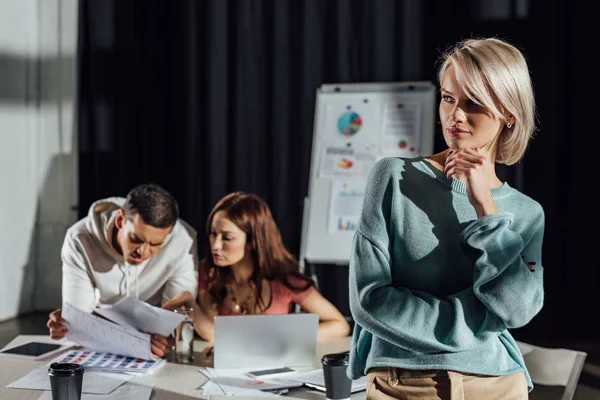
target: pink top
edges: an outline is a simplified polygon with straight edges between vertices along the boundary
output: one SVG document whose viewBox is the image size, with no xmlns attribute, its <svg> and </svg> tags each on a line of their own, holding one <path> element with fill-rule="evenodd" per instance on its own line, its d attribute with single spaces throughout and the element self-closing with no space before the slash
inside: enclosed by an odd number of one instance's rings
<svg viewBox="0 0 600 400">
<path fill-rule="evenodd" d="M 271 293 L 271 302 L 263 314 L 287 314 L 291 311 L 292 303 L 299 304 L 304 301 L 309 294 L 314 290 L 314 286 L 311 286 L 305 290 L 297 292 L 295 292 L 278 280 L 270 281 Z M 226 307 L 221 307 L 218 311 L 218 315 L 241 315 L 241 313 L 236 312 Z M 293 277 L 289 277 L 288 280 L 292 286 L 296 286 L 301 287 L 305 284 L 303 280 Z M 199 280 L 199 289 L 206 289 L 207 287 L 205 280 Z"/>
</svg>

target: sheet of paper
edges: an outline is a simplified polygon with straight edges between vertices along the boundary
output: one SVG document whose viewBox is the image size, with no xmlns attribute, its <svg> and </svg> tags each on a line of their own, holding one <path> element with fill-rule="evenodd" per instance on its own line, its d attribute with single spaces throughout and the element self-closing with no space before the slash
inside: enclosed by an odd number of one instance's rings
<svg viewBox="0 0 600 400">
<path fill-rule="evenodd" d="M 81 395 L 81 400 L 149 400 L 153 389 L 151 386 L 140 385 L 128 382 L 119 387 L 109 394 L 91 394 L 85 393 Z M 50 391 L 45 391 L 39 398 L 38 400 L 52 400 L 52 395 Z"/>
<path fill-rule="evenodd" d="M 358 227 L 358 222 L 360 218 L 366 185 L 366 181 L 341 181 L 337 180 L 332 182 L 329 204 L 329 213 L 328 232 L 331 234 L 346 232 L 355 232 Z"/>
<path fill-rule="evenodd" d="M 246 400 L 247 396 L 270 397 L 275 396 L 275 393 L 265 392 L 255 389 L 247 389 L 224 385 L 220 385 L 212 381 L 207 381 L 201 388 L 202 392 L 201 393 L 202 396 L 207 396 L 211 399 L 213 399 L 215 395 L 232 396 L 243 396 Z"/>
<path fill-rule="evenodd" d="M 318 133 L 319 137 L 319 142 L 327 142 L 341 146 L 351 146 L 357 149 L 362 149 L 374 146 L 373 142 L 377 139 L 375 135 L 379 126 L 380 116 L 381 110 L 378 102 L 368 96 L 363 96 L 359 94 L 353 95 L 348 93 L 340 98 L 330 97 L 326 100 L 324 107 L 319 110 Z"/>
<path fill-rule="evenodd" d="M 133 328 L 127 326 L 119 325 L 78 309 L 67 303 L 63 303 L 62 316 L 67 323 L 68 328 L 67 339 L 87 348 L 97 351 L 106 352 L 148 360 L 152 359 L 150 344 L 150 335 L 139 332 Z"/>
<path fill-rule="evenodd" d="M 372 150 L 357 150 L 353 148 L 345 147 L 325 146 L 322 152 L 319 167 L 319 178 L 324 179 L 344 179 L 359 178 L 366 179 L 376 160 L 376 153 Z"/>
<path fill-rule="evenodd" d="M 304 372 L 298 373 L 293 375 L 289 375 L 285 377 L 286 381 L 296 381 L 301 382 L 309 386 L 319 390 L 324 391 L 325 389 L 325 385 L 323 373 L 323 369 L 315 369 L 315 370 Z M 352 381 L 351 392 L 354 393 L 363 390 L 365 390 L 367 385 L 365 376 L 360 378 Z"/>
<path fill-rule="evenodd" d="M 205 368 L 205 372 L 211 377 L 211 381 L 221 387 L 229 394 L 237 394 L 241 391 L 253 390 L 257 390 L 261 391 L 293 388 L 302 386 L 302 383 L 295 381 L 289 381 L 284 378 L 275 379 L 271 378 L 260 379 L 252 377 L 248 375 L 248 369 L 223 369 Z"/>
<path fill-rule="evenodd" d="M 168 337 L 183 320 L 184 316 L 173 312 L 156 307 L 130 296 L 128 296 L 116 303 L 111 308 L 97 309 L 93 311 L 121 325 L 127 325 L 135 328 L 140 331 L 158 334 Z"/>
<path fill-rule="evenodd" d="M 126 380 L 99 374 L 93 372 L 85 371 L 83 380 L 82 389 L 82 393 L 101 394 L 109 394 L 118 387 L 125 383 Z M 28 374 L 7 386 L 9 388 L 41 390 L 50 390 L 50 379 L 48 373 L 48 366 L 46 365 L 31 370 Z"/>
<path fill-rule="evenodd" d="M 262 393 L 255 395 L 244 395 L 243 400 L 261 400 L 268 399 L 277 394 Z M 201 397 L 201 399 L 212 400 L 231 400 L 231 396 L 223 395 L 212 395 L 207 397 Z M 285 400 L 302 400 L 303 398 L 285 396 Z"/>
<path fill-rule="evenodd" d="M 415 101 L 390 103 L 383 105 L 383 114 L 381 127 L 382 131 L 382 143 L 381 148 L 383 153 L 388 156 L 414 156 L 420 154 L 421 132 L 420 124 L 421 118 L 421 111 L 422 103 Z"/>
<path fill-rule="evenodd" d="M 146 360 L 103 352 L 99 352 L 83 349 L 81 350 L 73 350 L 56 358 L 53 362 L 64 363 L 74 363 L 80 365 L 89 370 L 108 372 L 115 372 L 133 374 L 152 374 L 158 368 L 163 365 L 166 361 L 165 359 L 153 360 Z"/>
</svg>

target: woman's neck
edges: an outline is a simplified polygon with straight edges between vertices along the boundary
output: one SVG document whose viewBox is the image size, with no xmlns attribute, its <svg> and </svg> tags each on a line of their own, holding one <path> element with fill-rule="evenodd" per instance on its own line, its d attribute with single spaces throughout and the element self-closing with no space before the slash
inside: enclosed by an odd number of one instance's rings
<svg viewBox="0 0 600 400">
<path fill-rule="evenodd" d="M 241 287 L 247 285 L 254 271 L 254 264 L 250 260 L 244 259 L 239 262 L 231 266 L 231 270 L 233 274 L 233 282 L 236 286 Z"/>
</svg>

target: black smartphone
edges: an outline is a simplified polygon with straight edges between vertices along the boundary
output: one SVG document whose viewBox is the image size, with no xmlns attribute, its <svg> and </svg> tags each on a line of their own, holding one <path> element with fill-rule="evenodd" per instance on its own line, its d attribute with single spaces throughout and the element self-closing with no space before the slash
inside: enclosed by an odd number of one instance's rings
<svg viewBox="0 0 600 400">
<path fill-rule="evenodd" d="M 251 371 L 247 373 L 251 375 L 257 377 L 268 375 L 281 374 L 279 373 L 296 372 L 292 369 L 287 367 L 283 367 L 281 368 L 269 369 L 265 370 Z"/>
<path fill-rule="evenodd" d="M 31 342 L 12 348 L 4 350 L 0 352 L 2 354 L 10 354 L 28 356 L 37 357 L 53 351 L 58 349 L 62 346 L 58 344 L 45 343 L 39 342 Z"/>
</svg>

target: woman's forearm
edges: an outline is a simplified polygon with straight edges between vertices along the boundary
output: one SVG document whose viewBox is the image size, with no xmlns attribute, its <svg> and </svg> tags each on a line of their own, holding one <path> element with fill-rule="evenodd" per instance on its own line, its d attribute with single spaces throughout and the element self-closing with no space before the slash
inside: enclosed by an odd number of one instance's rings
<svg viewBox="0 0 600 400">
<path fill-rule="evenodd" d="M 214 323 L 213 319 L 208 317 L 203 310 L 198 304 L 194 304 L 194 327 L 196 332 L 205 340 L 210 342 L 214 342 Z"/>
<path fill-rule="evenodd" d="M 350 329 L 349 323 L 342 319 L 338 320 L 333 320 L 323 321 L 319 323 L 318 328 L 317 340 L 323 340 L 348 336 Z"/>
</svg>

